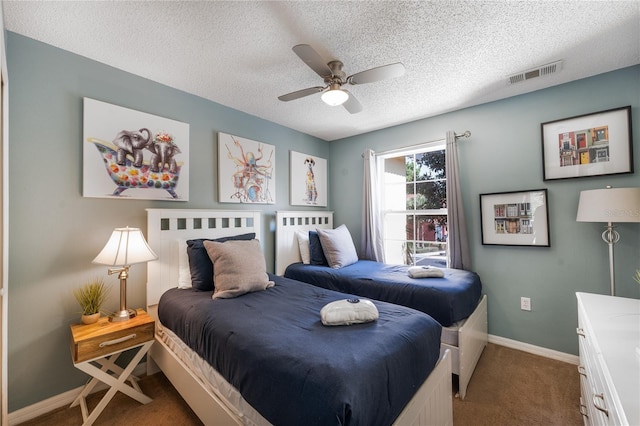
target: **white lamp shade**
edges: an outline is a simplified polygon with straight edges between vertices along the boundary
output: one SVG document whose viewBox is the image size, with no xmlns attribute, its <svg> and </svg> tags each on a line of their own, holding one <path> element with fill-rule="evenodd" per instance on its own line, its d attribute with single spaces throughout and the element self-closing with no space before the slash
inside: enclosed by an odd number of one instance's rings
<svg viewBox="0 0 640 426">
<path fill-rule="evenodd" d="M 140 229 L 127 227 L 125 228 L 115 228 L 110 238 L 102 250 L 91 263 L 113 266 L 122 266 L 151 261 L 159 258 L 148 245 Z"/>
<path fill-rule="evenodd" d="M 576 221 L 581 222 L 640 222 L 640 188 L 607 188 L 601 189 L 581 191 L 580 196 Z"/>
<path fill-rule="evenodd" d="M 322 94 L 321 99 L 327 104 L 331 106 L 337 106 L 342 104 L 347 101 L 349 97 L 348 93 L 340 89 L 333 89 L 327 91 Z"/>
</svg>

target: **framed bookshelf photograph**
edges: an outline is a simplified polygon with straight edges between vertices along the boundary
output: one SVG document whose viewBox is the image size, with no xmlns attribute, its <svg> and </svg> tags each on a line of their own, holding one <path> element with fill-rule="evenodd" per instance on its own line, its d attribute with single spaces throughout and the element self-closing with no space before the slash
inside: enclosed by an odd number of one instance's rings
<svg viewBox="0 0 640 426">
<path fill-rule="evenodd" d="M 562 179 L 619 174 L 633 173 L 632 135 L 631 124 L 631 106 L 618 108 L 549 122 L 541 123 L 543 163 L 543 181 Z"/>
<path fill-rule="evenodd" d="M 532 246 L 550 247 L 548 216 L 547 189 L 534 190 L 480 194 L 481 231 L 483 245 Z"/>
</svg>

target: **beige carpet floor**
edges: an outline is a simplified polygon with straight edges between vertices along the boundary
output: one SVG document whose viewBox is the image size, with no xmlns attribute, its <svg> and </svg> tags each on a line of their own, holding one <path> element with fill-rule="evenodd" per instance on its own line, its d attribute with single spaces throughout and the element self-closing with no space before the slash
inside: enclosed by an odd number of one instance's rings
<svg viewBox="0 0 640 426">
<path fill-rule="evenodd" d="M 454 399 L 454 426 L 507 425 L 511 426 L 526 425 L 582 425 L 582 418 L 578 410 L 579 396 L 579 377 L 575 365 L 548 359 L 490 343 L 485 350 L 474 373 L 464 400 Z M 164 375 L 160 374 L 142 378 L 140 384 L 143 391 L 154 400 L 144 406 L 119 392 L 93 425 L 134 425 L 141 426 L 186 425 L 201 425 L 201 423 L 170 384 Z M 82 417 L 79 407 L 59 409 L 21 424 L 31 426 L 82 425 Z M 98 403 L 104 391 L 88 397 L 89 410 Z"/>
<path fill-rule="evenodd" d="M 480 359 L 471 380 L 464 400 L 454 399 L 454 425 L 472 425 L 477 426 L 488 425 L 508 425 L 512 426 L 539 425 L 578 426 L 584 423 L 579 411 L 580 383 L 576 365 L 553 360 L 489 343 Z"/>
</svg>

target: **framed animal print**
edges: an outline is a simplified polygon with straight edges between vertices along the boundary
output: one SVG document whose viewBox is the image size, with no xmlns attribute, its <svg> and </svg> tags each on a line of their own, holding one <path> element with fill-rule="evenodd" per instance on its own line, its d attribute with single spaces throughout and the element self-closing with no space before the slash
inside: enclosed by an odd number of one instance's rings
<svg viewBox="0 0 640 426">
<path fill-rule="evenodd" d="M 114 105 L 84 97 L 83 124 L 83 196 L 102 198 L 189 201 L 189 124 Z"/>
<path fill-rule="evenodd" d="M 322 206 L 326 208 L 328 195 L 327 186 L 327 160 L 316 156 L 290 151 L 290 205 Z"/>
<path fill-rule="evenodd" d="M 275 155 L 275 146 L 220 132 L 218 136 L 219 186 L 219 202 L 225 203 L 275 204 L 275 184 L 276 180 Z"/>
</svg>

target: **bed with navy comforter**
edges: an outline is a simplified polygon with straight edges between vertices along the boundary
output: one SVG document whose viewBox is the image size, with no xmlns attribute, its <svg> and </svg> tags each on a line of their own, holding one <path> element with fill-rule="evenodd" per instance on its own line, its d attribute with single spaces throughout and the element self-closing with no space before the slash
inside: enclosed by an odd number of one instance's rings
<svg viewBox="0 0 640 426">
<path fill-rule="evenodd" d="M 284 276 L 328 289 L 392 303 L 412 308 L 428 314 L 445 327 L 470 316 L 476 308 L 481 297 L 482 285 L 479 275 L 469 271 L 443 268 L 444 278 L 412 278 L 408 276 L 408 265 L 393 265 L 367 260 L 360 260 L 355 263 L 338 269 L 333 269 L 328 266 L 293 263 L 287 267 Z"/>
<path fill-rule="evenodd" d="M 211 299 L 212 292 L 178 289 L 169 290 L 162 295 L 158 309 L 159 318 L 163 325 L 175 333 L 237 389 L 247 401 L 274 425 L 389 425 L 394 421 L 438 362 L 440 348 L 441 326 L 430 316 L 416 310 L 385 302 L 374 301 L 380 315 L 376 321 L 363 324 L 329 327 L 321 324 L 320 309 L 329 302 L 348 298 L 345 294 L 281 277 L 270 275 L 277 285 L 266 290 L 247 294 L 233 299 Z"/>
</svg>

